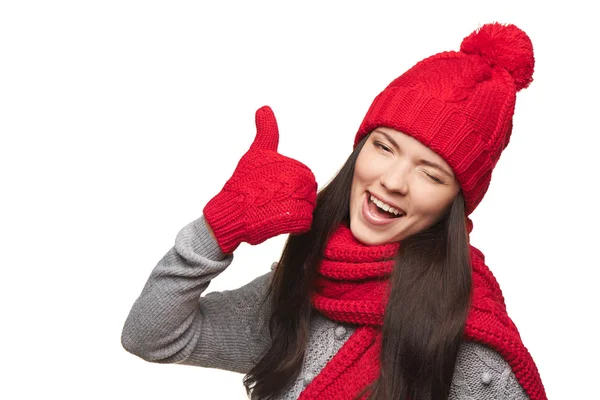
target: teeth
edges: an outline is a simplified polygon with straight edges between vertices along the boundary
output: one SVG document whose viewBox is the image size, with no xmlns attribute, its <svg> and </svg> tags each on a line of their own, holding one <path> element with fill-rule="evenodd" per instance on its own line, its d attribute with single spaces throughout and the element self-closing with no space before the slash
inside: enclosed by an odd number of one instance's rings
<svg viewBox="0 0 600 400">
<path fill-rule="evenodd" d="M 403 214 L 398 210 L 383 202 L 377 199 L 372 195 L 371 195 L 370 199 L 380 208 L 386 211 L 394 214 L 399 216 Z"/>
</svg>

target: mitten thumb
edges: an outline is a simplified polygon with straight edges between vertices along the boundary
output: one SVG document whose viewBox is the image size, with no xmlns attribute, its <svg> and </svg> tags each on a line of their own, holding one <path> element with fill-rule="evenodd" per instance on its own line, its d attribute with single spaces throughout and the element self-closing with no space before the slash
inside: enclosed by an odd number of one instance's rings
<svg viewBox="0 0 600 400">
<path fill-rule="evenodd" d="M 279 139 L 278 126 L 273 112 L 269 106 L 263 106 L 257 110 L 255 115 L 256 135 L 254 141 L 250 147 L 250 150 L 259 150 L 257 149 L 277 151 Z"/>
</svg>

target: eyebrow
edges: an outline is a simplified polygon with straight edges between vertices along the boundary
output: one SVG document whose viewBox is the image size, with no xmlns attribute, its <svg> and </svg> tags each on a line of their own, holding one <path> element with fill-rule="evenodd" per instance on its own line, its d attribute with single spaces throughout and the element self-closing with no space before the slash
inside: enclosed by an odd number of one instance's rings
<svg viewBox="0 0 600 400">
<path fill-rule="evenodd" d="M 422 158 L 419 162 L 419 163 L 425 165 L 438 169 L 452 179 L 454 179 L 454 176 L 443 167 L 440 165 L 434 162 L 423 159 Z M 388 134 L 385 132 L 377 129 L 373 132 L 376 132 L 385 136 L 398 151 L 400 148 L 396 141 Z"/>
</svg>

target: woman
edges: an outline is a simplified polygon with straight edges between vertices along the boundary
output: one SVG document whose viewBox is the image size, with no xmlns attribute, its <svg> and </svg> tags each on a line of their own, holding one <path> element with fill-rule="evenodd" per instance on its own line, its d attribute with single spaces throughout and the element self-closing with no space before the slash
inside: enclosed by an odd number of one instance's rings
<svg viewBox="0 0 600 400">
<path fill-rule="evenodd" d="M 490 183 L 491 173 L 511 135 L 516 92 L 532 82 L 534 60 L 531 42 L 525 33 L 513 25 L 484 25 L 463 40 L 460 51 L 439 53 L 420 62 L 388 85 L 375 99 L 355 136 L 354 150 L 335 178 L 317 194 L 314 175 L 304 164 L 277 153 L 278 131 L 274 116 L 267 106 L 256 112 L 257 137 L 222 190 L 204 207 L 204 215 L 181 230 L 174 246 L 157 265 L 126 320 L 122 340 L 125 349 L 149 361 L 188 364 L 246 373 L 244 383 L 254 399 L 485 399 L 490 398 L 547 399 L 536 367 L 506 311 L 503 295 L 481 252 L 469 244 L 470 214 L 481 201 Z M 242 242 L 257 244 L 282 233 L 291 234 L 273 271 L 236 290 L 201 295 L 210 282 L 231 263 L 234 249 Z"/>
</svg>

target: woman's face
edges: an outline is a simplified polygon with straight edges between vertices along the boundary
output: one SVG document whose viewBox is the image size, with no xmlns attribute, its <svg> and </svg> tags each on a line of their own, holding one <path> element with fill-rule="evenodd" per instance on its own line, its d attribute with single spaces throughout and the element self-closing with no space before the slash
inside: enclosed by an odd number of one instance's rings
<svg viewBox="0 0 600 400">
<path fill-rule="evenodd" d="M 399 131 L 385 127 L 379 127 L 370 134 L 357 159 L 352 183 L 350 203 L 350 228 L 356 239 L 365 244 L 372 245 L 396 242 L 421 231 L 435 224 L 447 213 L 460 188 L 451 168 L 439 155 L 415 139 Z M 382 210 L 372 201 L 372 195 L 378 203 L 389 211 Z M 389 206 L 396 208 L 389 210 Z"/>
</svg>

